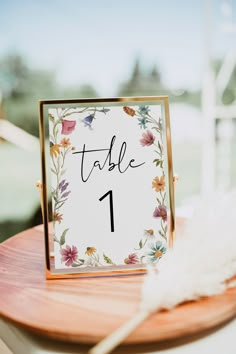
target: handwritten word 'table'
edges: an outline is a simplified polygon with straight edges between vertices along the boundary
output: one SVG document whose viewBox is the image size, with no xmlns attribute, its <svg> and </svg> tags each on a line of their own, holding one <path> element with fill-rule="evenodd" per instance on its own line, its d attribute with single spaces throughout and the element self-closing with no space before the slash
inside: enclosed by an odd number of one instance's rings
<svg viewBox="0 0 236 354">
<path fill-rule="evenodd" d="M 112 150 L 115 143 L 116 138 L 115 134 L 111 140 L 109 148 L 105 149 L 86 150 L 86 146 L 84 143 L 83 148 L 83 150 L 74 152 L 73 154 L 82 154 L 81 165 L 81 178 L 83 182 L 87 182 L 91 175 L 94 169 L 97 168 L 102 171 L 106 166 L 108 167 L 108 171 L 111 171 L 117 167 L 118 171 L 122 173 L 126 172 L 129 167 L 132 168 L 136 168 L 141 166 L 146 163 L 145 162 L 138 164 L 133 164 L 135 163 L 135 159 L 131 159 L 127 165 L 123 160 L 124 158 L 126 153 L 127 143 L 125 142 L 122 143 L 120 149 L 117 163 L 113 162 L 112 159 Z M 101 152 L 104 151 L 108 151 L 108 152 L 105 159 L 103 163 L 100 162 L 100 160 L 95 160 L 86 178 L 84 170 L 86 162 L 85 161 L 85 155 L 88 153 L 92 153 Z"/>
</svg>

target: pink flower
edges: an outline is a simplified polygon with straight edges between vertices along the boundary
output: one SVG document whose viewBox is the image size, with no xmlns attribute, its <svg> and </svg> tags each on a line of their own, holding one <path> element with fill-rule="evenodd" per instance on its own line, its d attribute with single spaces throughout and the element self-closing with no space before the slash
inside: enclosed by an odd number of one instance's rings
<svg viewBox="0 0 236 354">
<path fill-rule="evenodd" d="M 67 120 L 63 119 L 62 122 L 62 129 L 61 134 L 68 135 L 74 130 L 76 125 L 76 121 Z"/>
<path fill-rule="evenodd" d="M 161 217 L 163 221 L 167 221 L 167 211 L 165 205 L 158 205 L 160 206 L 156 207 L 153 213 L 153 217 Z"/>
<path fill-rule="evenodd" d="M 76 247 L 72 245 L 72 247 L 71 247 L 68 245 L 66 245 L 66 248 L 60 250 L 60 252 L 62 256 L 61 261 L 66 263 L 64 264 L 69 267 L 70 266 L 75 262 L 77 261 L 78 257 L 78 251 Z"/>
<path fill-rule="evenodd" d="M 127 264 L 135 264 L 139 262 L 139 261 L 138 257 L 136 253 L 131 253 L 133 254 L 129 254 L 127 258 L 125 258 L 124 263 Z"/>
<path fill-rule="evenodd" d="M 154 142 L 155 138 L 151 131 L 149 130 L 148 130 L 142 134 L 143 139 L 140 139 L 140 142 L 142 146 L 151 146 Z"/>
</svg>

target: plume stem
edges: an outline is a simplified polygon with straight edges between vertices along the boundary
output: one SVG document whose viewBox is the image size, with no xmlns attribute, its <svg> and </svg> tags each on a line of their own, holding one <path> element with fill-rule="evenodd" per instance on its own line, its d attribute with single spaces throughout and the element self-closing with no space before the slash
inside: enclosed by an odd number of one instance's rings
<svg viewBox="0 0 236 354">
<path fill-rule="evenodd" d="M 150 315 L 150 312 L 146 310 L 141 310 L 133 317 L 123 325 L 111 334 L 105 338 L 92 348 L 88 353 L 89 354 L 106 354 L 110 353 L 126 338 Z"/>
</svg>

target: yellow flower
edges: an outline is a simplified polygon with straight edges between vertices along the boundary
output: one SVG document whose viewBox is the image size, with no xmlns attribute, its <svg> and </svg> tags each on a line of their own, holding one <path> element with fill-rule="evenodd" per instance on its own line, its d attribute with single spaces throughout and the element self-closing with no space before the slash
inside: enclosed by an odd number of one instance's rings
<svg viewBox="0 0 236 354">
<path fill-rule="evenodd" d="M 70 146 L 71 144 L 70 139 L 68 138 L 63 138 L 60 143 L 62 147 L 66 148 Z"/>
<path fill-rule="evenodd" d="M 53 216 L 53 220 L 56 221 L 58 221 L 60 224 L 63 219 L 63 215 L 59 213 L 55 212 L 54 212 Z"/>
<path fill-rule="evenodd" d="M 85 254 L 89 256 L 93 255 L 96 251 L 96 248 L 94 247 L 87 247 L 87 249 L 85 253 Z"/>
<path fill-rule="evenodd" d="M 60 154 L 60 145 L 58 144 L 54 144 L 52 146 L 51 144 L 50 150 L 50 154 L 52 158 L 53 156 L 56 157 Z"/>
<path fill-rule="evenodd" d="M 165 187 L 165 178 L 163 174 L 160 178 L 157 176 L 153 179 L 152 184 L 152 188 L 154 188 L 156 192 L 163 191 L 164 191 Z"/>
<path fill-rule="evenodd" d="M 162 257 L 163 253 L 159 250 L 157 250 L 154 255 L 157 259 L 158 258 Z"/>
</svg>

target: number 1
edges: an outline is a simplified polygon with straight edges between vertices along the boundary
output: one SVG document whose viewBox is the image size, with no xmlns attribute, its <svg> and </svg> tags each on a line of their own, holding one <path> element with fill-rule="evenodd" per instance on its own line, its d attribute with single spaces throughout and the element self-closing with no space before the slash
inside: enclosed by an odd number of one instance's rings
<svg viewBox="0 0 236 354">
<path fill-rule="evenodd" d="M 111 228 L 111 232 L 114 232 L 114 221 L 113 206 L 113 194 L 111 189 L 110 191 L 109 191 L 102 196 L 99 200 L 100 201 L 101 201 L 109 195 L 110 207 L 110 218 Z"/>
</svg>

